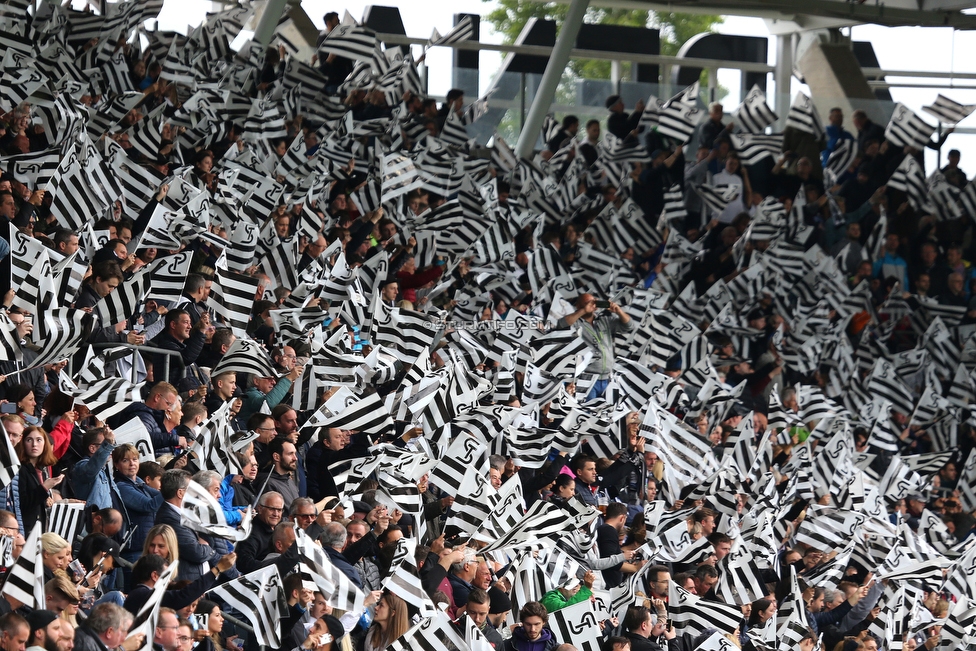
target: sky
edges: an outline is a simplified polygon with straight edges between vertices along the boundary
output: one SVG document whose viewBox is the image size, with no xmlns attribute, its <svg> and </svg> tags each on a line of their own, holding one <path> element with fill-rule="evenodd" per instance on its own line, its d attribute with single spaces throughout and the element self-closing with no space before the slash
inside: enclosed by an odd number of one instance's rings
<svg viewBox="0 0 976 651">
<path fill-rule="evenodd" d="M 976 73 L 976 33 L 958 32 L 948 28 L 888 28 L 870 25 L 852 27 L 851 33 L 854 41 L 871 41 L 882 68 L 892 70 L 923 70 L 964 73 Z M 451 29 L 453 13 L 473 13 L 484 16 L 496 6 L 495 1 L 461 0 L 420 2 L 416 0 L 387 0 L 377 3 L 360 0 L 302 0 L 302 6 L 318 27 L 322 27 L 322 16 L 329 11 L 347 11 L 358 20 L 362 17 L 367 6 L 374 4 L 399 7 L 406 32 L 411 37 L 428 38 L 435 27 L 443 34 Z M 934 119 L 921 112 L 921 107 L 932 102 L 940 92 L 958 102 L 976 104 L 976 79 L 956 81 L 957 88 L 895 88 L 890 90 L 894 100 L 903 103 L 934 125 Z M 187 25 L 198 25 L 213 3 L 197 0 L 166 0 L 159 18 L 161 28 L 186 32 Z M 427 57 L 429 69 L 429 92 L 434 95 L 443 95 L 451 85 L 451 54 L 447 48 L 432 48 Z M 974 134 L 952 134 L 942 153 L 943 161 L 949 148 L 958 148 L 962 154 L 962 168 L 976 174 L 976 117 L 971 117 L 961 124 L 962 129 L 973 127 Z M 717 30 L 723 33 L 756 36 L 770 36 L 765 24 L 761 19 L 729 16 Z M 735 70 L 719 70 L 718 82 L 731 91 L 724 101 L 729 112 L 738 105 L 739 72 Z M 485 89 L 502 62 L 500 52 L 480 52 L 481 88 Z M 502 34 L 494 33 L 487 21 L 482 21 L 481 41 L 491 43 L 502 43 Z M 931 84 L 949 80 L 897 78 L 899 82 Z M 775 39 L 770 37 L 769 64 L 775 63 Z M 930 150 L 927 160 L 927 169 L 933 169 L 937 155 Z M 809 90 L 793 78 L 791 91 Z M 771 103 L 775 86 L 770 75 L 768 93 Z M 414 46 L 414 56 L 420 56 L 419 46 Z"/>
</svg>

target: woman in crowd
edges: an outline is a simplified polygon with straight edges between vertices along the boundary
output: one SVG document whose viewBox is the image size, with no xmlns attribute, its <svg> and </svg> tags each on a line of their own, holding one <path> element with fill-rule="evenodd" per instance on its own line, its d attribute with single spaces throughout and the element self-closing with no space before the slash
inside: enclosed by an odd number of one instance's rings
<svg viewBox="0 0 976 651">
<path fill-rule="evenodd" d="M 115 469 L 115 481 L 130 517 L 132 526 L 136 527 L 127 548 L 123 553 L 123 558 L 132 562 L 138 559 L 149 531 L 152 529 L 156 514 L 163 502 L 161 493 L 147 484 L 138 475 L 140 464 L 140 455 L 134 444 L 126 443 L 115 448 L 112 453 L 112 462 Z"/>
<path fill-rule="evenodd" d="M 197 604 L 195 610 L 195 615 L 203 615 L 207 616 L 206 628 L 207 636 L 202 639 L 196 648 L 196 651 L 224 651 L 224 646 L 220 636 L 223 628 L 224 620 L 220 607 L 214 602 L 207 599 L 201 599 Z"/>
<path fill-rule="evenodd" d="M 25 429 L 23 437 L 15 449 L 21 464 L 16 481 L 18 482 L 22 531 L 27 536 L 38 522 L 43 526 L 46 519 L 46 509 L 52 505 L 54 500 L 52 492 L 63 481 L 64 475 L 51 477 L 51 468 L 57 461 L 50 439 L 44 430 L 39 427 L 30 426 Z"/>
<path fill-rule="evenodd" d="M 410 625 L 410 621 L 406 604 L 403 600 L 387 590 L 377 604 L 372 622 L 357 651 L 383 651 L 391 644 L 407 631 Z"/>
<path fill-rule="evenodd" d="M 163 524 L 153 526 L 148 530 L 143 548 L 143 555 L 148 554 L 153 554 L 158 555 L 165 559 L 168 564 L 178 560 L 178 545 L 175 532 L 169 525 Z"/>
</svg>

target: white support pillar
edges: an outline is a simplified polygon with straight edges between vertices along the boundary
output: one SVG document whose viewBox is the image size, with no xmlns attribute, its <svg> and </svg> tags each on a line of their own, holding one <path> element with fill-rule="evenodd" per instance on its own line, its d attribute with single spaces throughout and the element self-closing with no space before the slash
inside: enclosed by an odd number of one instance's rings
<svg viewBox="0 0 976 651">
<path fill-rule="evenodd" d="M 776 44 L 777 50 L 774 77 L 776 92 L 774 100 L 774 109 L 779 117 L 777 128 L 781 130 L 784 124 L 791 105 L 791 89 L 793 65 L 793 34 L 786 34 L 776 36 Z"/>
<path fill-rule="evenodd" d="M 254 32 L 253 40 L 266 47 L 270 44 L 272 38 L 279 21 L 287 6 L 288 0 L 267 0 L 266 6 L 258 24 Z"/>
<path fill-rule="evenodd" d="M 565 21 L 560 30 L 545 70 L 520 133 L 515 152 L 517 157 L 531 158 L 545 116 L 554 96 L 556 89 L 567 64 L 585 15 L 589 0 L 571 0 Z"/>
</svg>

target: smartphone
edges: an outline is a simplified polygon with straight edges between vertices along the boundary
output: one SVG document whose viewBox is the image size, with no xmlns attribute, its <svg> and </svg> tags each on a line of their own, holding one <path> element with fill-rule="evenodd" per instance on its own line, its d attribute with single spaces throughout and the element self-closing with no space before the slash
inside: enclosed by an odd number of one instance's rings
<svg viewBox="0 0 976 651">
<path fill-rule="evenodd" d="M 611 306 L 609 301 L 601 300 L 597 300 L 596 302 L 595 300 L 596 306 L 597 308 L 602 309 L 607 309 Z"/>
<path fill-rule="evenodd" d="M 7 403 L 0 404 L 0 413 L 9 414 L 15 414 L 18 412 L 17 403 Z"/>
</svg>

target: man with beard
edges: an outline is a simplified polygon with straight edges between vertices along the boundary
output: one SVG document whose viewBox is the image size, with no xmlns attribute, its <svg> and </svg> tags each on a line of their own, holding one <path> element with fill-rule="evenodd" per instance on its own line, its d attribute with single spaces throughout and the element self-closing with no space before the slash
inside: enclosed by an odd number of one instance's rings
<svg viewBox="0 0 976 651">
<path fill-rule="evenodd" d="M 0 618 L 0 648 L 3 651 L 25 651 L 26 645 L 31 633 L 30 626 L 26 619 L 16 613 L 9 613 Z"/>
<path fill-rule="evenodd" d="M 27 620 L 30 630 L 30 634 L 26 642 L 28 651 L 59 651 L 58 646 L 62 633 L 62 626 L 64 622 L 54 612 L 46 610 L 35 610 L 28 615 Z M 91 651 L 99 651 L 94 649 Z"/>
<path fill-rule="evenodd" d="M 59 651 L 73 651 L 74 649 L 75 628 L 69 623 L 63 620 L 62 625 L 62 636 L 58 643 L 58 647 Z"/>
<path fill-rule="evenodd" d="M 285 504 L 290 504 L 299 497 L 299 488 L 295 479 L 295 475 L 298 465 L 297 449 L 292 442 L 281 438 L 275 438 L 268 446 L 268 451 L 272 462 L 272 466 L 269 471 L 259 475 L 257 482 L 259 486 L 264 484 L 267 477 L 267 490 L 279 492 L 283 497 Z"/>
</svg>

